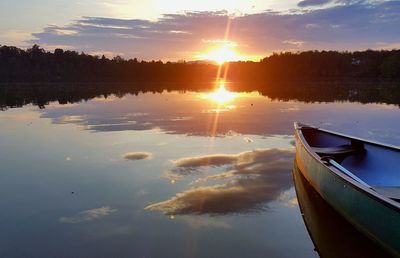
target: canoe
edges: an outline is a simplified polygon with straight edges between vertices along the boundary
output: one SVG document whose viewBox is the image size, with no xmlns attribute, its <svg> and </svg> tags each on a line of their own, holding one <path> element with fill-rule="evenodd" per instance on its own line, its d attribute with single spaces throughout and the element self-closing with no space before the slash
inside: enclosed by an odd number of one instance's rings
<svg viewBox="0 0 400 258">
<path fill-rule="evenodd" d="M 295 162 L 301 173 L 308 182 L 325 201 L 357 229 L 378 244 L 391 255 L 400 257 L 400 170 L 398 164 L 400 160 L 400 148 L 375 142 L 365 140 L 299 123 L 295 123 L 296 155 Z"/>
<path fill-rule="evenodd" d="M 301 214 L 316 251 L 320 257 L 328 258 L 349 257 L 354 258 L 377 257 L 388 257 L 387 252 L 378 245 L 355 228 L 328 204 L 311 186 L 304 177 L 296 166 L 294 166 L 293 173 L 293 178 L 298 202 Z"/>
</svg>

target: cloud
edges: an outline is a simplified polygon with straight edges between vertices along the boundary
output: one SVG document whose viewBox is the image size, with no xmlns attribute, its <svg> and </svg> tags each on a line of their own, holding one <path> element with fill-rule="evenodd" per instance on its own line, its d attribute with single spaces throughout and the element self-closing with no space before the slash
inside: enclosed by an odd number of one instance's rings
<svg viewBox="0 0 400 258">
<path fill-rule="evenodd" d="M 230 164 L 237 160 L 238 155 L 230 154 L 212 154 L 214 155 L 210 155 L 191 157 L 187 157 L 172 161 L 176 167 L 181 168 L 196 168 L 206 166 L 220 166 Z"/>
<path fill-rule="evenodd" d="M 300 47 L 301 47 L 306 43 L 303 41 L 298 41 L 294 40 L 290 39 L 292 40 L 286 40 L 281 43 L 292 45 L 293 45 L 299 48 Z"/>
<path fill-rule="evenodd" d="M 228 174 L 243 174 L 244 171 L 242 165 L 245 169 L 250 164 L 252 168 L 252 173 L 256 173 L 255 166 L 264 165 L 270 165 L 275 163 L 273 162 L 280 161 L 283 156 L 283 158 L 287 157 L 291 158 L 292 155 L 291 150 L 269 149 L 258 149 L 253 151 L 244 152 L 237 154 L 216 154 L 181 158 L 171 162 L 176 166 L 169 172 L 172 174 L 176 174 L 176 176 L 184 176 L 192 174 L 202 168 L 231 165 L 232 170 L 227 171 Z M 213 175 L 214 179 L 223 177 L 226 178 L 225 174 Z"/>
<path fill-rule="evenodd" d="M 84 122 L 84 117 L 80 116 L 70 116 L 66 115 L 66 116 L 61 117 L 58 122 L 58 123 L 62 124 L 75 123 L 79 123 Z"/>
<path fill-rule="evenodd" d="M 213 44 L 217 44 L 223 36 L 229 19 L 232 20 L 229 40 L 234 43 L 239 51 L 251 55 L 262 55 L 276 51 L 288 50 L 292 48 L 291 44 L 282 43 L 290 39 L 294 42 L 307 42 L 306 46 L 299 44 L 303 49 L 338 49 L 347 50 L 371 48 L 377 48 L 376 41 L 392 44 L 400 42 L 400 15 L 400 1 L 346 1 L 306 0 L 299 2 L 299 6 L 314 6 L 333 2 L 329 6 L 305 11 L 298 10 L 292 13 L 282 13 L 269 11 L 232 17 L 226 12 L 189 12 L 178 14 L 165 14 L 159 19 L 155 21 L 140 19 L 120 19 L 97 17 L 83 17 L 69 24 L 61 26 L 52 25 L 44 28 L 42 32 L 32 34 L 34 39 L 29 41 L 30 44 L 51 45 L 67 45 L 76 49 L 92 53 L 123 53 L 128 57 L 137 57 L 141 59 L 169 59 L 176 60 L 184 58 L 191 59 L 202 50 L 209 48 Z"/>
<path fill-rule="evenodd" d="M 205 177 L 202 181 L 207 181 L 219 179 L 229 179 L 227 183 L 195 187 L 182 192 L 167 200 L 147 206 L 146 210 L 160 211 L 168 215 L 187 214 L 210 214 L 214 215 L 232 213 L 244 213 L 259 210 L 265 208 L 265 203 L 272 201 L 278 198 L 280 193 L 292 186 L 291 171 L 293 164 L 293 149 L 259 149 L 253 151 L 245 152 L 235 155 L 235 161 L 232 167 L 225 171 L 219 174 Z"/>
<path fill-rule="evenodd" d="M 151 159 L 152 155 L 152 153 L 146 152 L 128 152 L 123 155 L 123 158 L 126 160 L 138 160 L 147 159 Z"/>
<path fill-rule="evenodd" d="M 172 170 L 165 172 L 164 177 L 173 182 L 178 180 L 185 176 L 196 174 L 202 169 L 213 167 L 224 166 L 232 164 L 237 161 L 237 154 L 213 154 L 211 155 L 198 156 L 190 157 L 186 157 L 171 161 L 175 166 Z"/>
<path fill-rule="evenodd" d="M 101 219 L 115 212 L 117 212 L 117 209 L 111 209 L 111 208 L 107 206 L 103 206 L 103 207 L 91 209 L 80 212 L 76 215 L 68 217 L 63 217 L 59 218 L 59 222 L 62 223 L 76 224 L 78 223 L 90 221 L 97 220 Z"/>
<path fill-rule="evenodd" d="M 303 0 L 305 1 L 300 1 L 298 4 L 299 7 L 304 7 L 315 6 L 319 6 L 332 2 L 332 0 Z"/>
</svg>

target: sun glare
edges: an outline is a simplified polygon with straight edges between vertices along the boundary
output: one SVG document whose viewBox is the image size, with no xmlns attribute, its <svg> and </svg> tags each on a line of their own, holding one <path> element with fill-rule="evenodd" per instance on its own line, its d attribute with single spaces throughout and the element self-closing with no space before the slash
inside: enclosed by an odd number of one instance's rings
<svg viewBox="0 0 400 258">
<path fill-rule="evenodd" d="M 214 61 L 220 65 L 226 62 L 233 61 L 237 61 L 241 59 L 241 56 L 234 50 L 233 46 L 227 45 L 220 46 L 222 47 L 212 49 L 205 53 L 200 55 L 200 58 L 204 60 L 209 60 Z"/>
<path fill-rule="evenodd" d="M 217 89 L 214 91 L 206 94 L 203 96 L 207 99 L 209 99 L 219 104 L 223 104 L 231 101 L 237 97 L 238 93 L 231 92 L 225 89 L 225 85 L 222 81 L 221 83 L 220 81 L 218 89 Z"/>
</svg>

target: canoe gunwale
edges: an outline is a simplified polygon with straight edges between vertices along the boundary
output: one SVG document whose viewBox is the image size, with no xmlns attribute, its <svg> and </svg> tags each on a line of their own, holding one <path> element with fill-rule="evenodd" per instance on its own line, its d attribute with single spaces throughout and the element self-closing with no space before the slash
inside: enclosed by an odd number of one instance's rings
<svg viewBox="0 0 400 258">
<path fill-rule="evenodd" d="M 313 129 L 330 134 L 341 137 L 351 140 L 355 140 L 373 145 L 383 148 L 385 148 L 392 149 L 396 151 L 400 151 L 400 147 L 394 145 L 383 143 L 377 141 L 373 141 L 357 137 L 350 136 L 342 133 L 335 132 L 330 130 L 312 126 L 296 122 L 295 121 L 294 125 L 296 132 L 297 130 L 301 131 L 301 129 L 306 128 Z M 304 142 L 306 142 L 308 146 L 309 146 L 307 142 L 304 137 Z M 310 148 L 312 148 L 311 145 Z"/>
<path fill-rule="evenodd" d="M 376 200 L 394 210 L 400 212 L 400 203 L 393 200 L 375 191 L 371 188 L 363 185 L 334 167 L 331 166 L 322 160 L 320 156 L 316 153 L 308 143 L 303 134 L 302 129 L 306 127 L 307 128 L 318 130 L 327 133 L 338 136 L 343 137 L 350 140 L 355 139 L 366 143 L 375 145 L 386 148 L 393 149 L 400 151 L 399 147 L 389 145 L 385 145 L 381 143 L 368 141 L 366 140 L 338 133 L 327 130 L 314 127 L 298 123 L 295 123 L 295 136 L 299 139 L 301 144 L 305 149 L 310 156 L 317 162 L 323 165 L 329 171 L 336 176 L 345 183 L 349 183 L 353 188 L 362 193 Z M 323 196 L 317 186 L 306 177 L 307 179 L 320 194 L 323 198 Z"/>
</svg>

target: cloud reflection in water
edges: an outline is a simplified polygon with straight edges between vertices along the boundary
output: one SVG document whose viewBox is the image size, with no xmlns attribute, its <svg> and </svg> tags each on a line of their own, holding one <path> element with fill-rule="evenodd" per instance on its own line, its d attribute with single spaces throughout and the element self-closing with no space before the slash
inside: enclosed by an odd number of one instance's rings
<svg viewBox="0 0 400 258">
<path fill-rule="evenodd" d="M 152 157 L 152 153 L 146 152 L 128 152 L 123 155 L 123 158 L 126 160 L 136 160 L 151 159 Z"/>
<path fill-rule="evenodd" d="M 75 215 L 74 216 L 64 217 L 59 218 L 59 222 L 62 223 L 74 224 L 96 220 L 98 220 L 110 215 L 110 214 L 114 213 L 118 211 L 117 209 L 113 209 L 107 206 L 103 206 L 103 207 L 86 210 L 82 211 Z"/>
<path fill-rule="evenodd" d="M 78 125 L 82 129 L 98 132 L 123 131 L 138 131 L 159 129 L 163 132 L 171 134 L 182 134 L 198 136 L 238 136 L 242 134 L 291 134 L 291 126 L 294 114 L 288 114 L 282 117 L 280 110 L 289 105 L 284 103 L 274 103 L 257 93 L 242 93 L 235 100 L 235 109 L 228 108 L 224 105 L 218 105 L 202 98 L 200 93 L 191 92 L 184 94 L 174 93 L 144 94 L 137 96 L 128 96 L 118 101 L 100 102 L 89 101 L 77 107 L 49 108 L 42 110 L 42 117 L 52 119 L 52 123 L 63 124 L 69 123 Z M 267 117 L 275 117 L 269 124 L 264 122 Z M 218 116 L 218 123 L 215 127 L 213 123 Z M 218 113 L 208 111 L 218 109 Z M 258 107 L 251 106 L 250 102 Z M 246 138 L 245 141 L 251 142 Z"/>
<path fill-rule="evenodd" d="M 168 200 L 152 204 L 146 207 L 147 210 L 160 211 L 168 215 L 195 214 L 202 214 L 221 215 L 231 213 L 245 213 L 265 209 L 265 203 L 278 199 L 282 192 L 290 188 L 292 184 L 291 173 L 291 169 L 293 165 L 293 149 L 258 149 L 256 150 L 230 155 L 215 155 L 187 158 L 181 159 L 175 162 L 178 169 L 174 169 L 170 172 L 180 176 L 192 173 L 199 168 L 213 166 L 228 166 L 224 172 L 202 178 L 205 181 L 220 179 L 228 179 L 226 183 L 220 184 L 194 187 L 178 194 Z"/>
<path fill-rule="evenodd" d="M 181 134 L 193 136 L 216 136 L 229 137 L 257 135 L 293 135 L 293 122 L 298 121 L 355 136 L 398 145 L 400 140 L 396 133 L 399 128 L 397 106 L 381 104 L 369 104 L 361 106 L 350 102 L 331 102 L 340 100 L 340 101 L 349 99 L 343 96 L 336 98 L 340 92 L 345 93 L 347 88 L 337 88 L 335 84 L 321 85 L 313 88 L 336 89 L 334 93 L 329 91 L 325 93 L 308 91 L 306 86 L 299 84 L 297 88 L 301 89 L 302 95 L 297 95 L 296 91 L 287 91 L 294 94 L 287 97 L 276 95 L 275 99 L 284 101 L 275 101 L 256 93 L 242 93 L 233 101 L 236 108 L 225 112 L 205 112 L 219 107 L 215 103 L 201 98 L 201 93 L 197 92 L 164 92 L 160 94 L 145 93 L 137 95 L 127 95 L 123 98 L 104 102 L 91 100 L 76 106 L 51 105 L 47 108 L 39 110 L 42 118 L 50 118 L 54 124 L 76 124 L 80 129 L 98 132 L 155 130 L 170 134 Z M 302 99 L 306 101 L 327 101 L 331 103 L 306 103 L 295 100 Z M 272 87 L 285 89 L 286 86 L 276 85 Z M 360 101 L 366 103 L 367 99 L 349 100 L 352 101 Z M 380 128 L 378 124 L 386 124 L 385 128 Z M 373 93 L 367 92 L 361 96 L 368 96 Z M 362 84 L 363 88 L 369 88 L 369 85 Z M 371 116 L 376 117 L 372 122 Z M 314 98 L 304 97 L 306 95 Z M 383 87 L 388 89 L 392 87 Z"/>
</svg>

